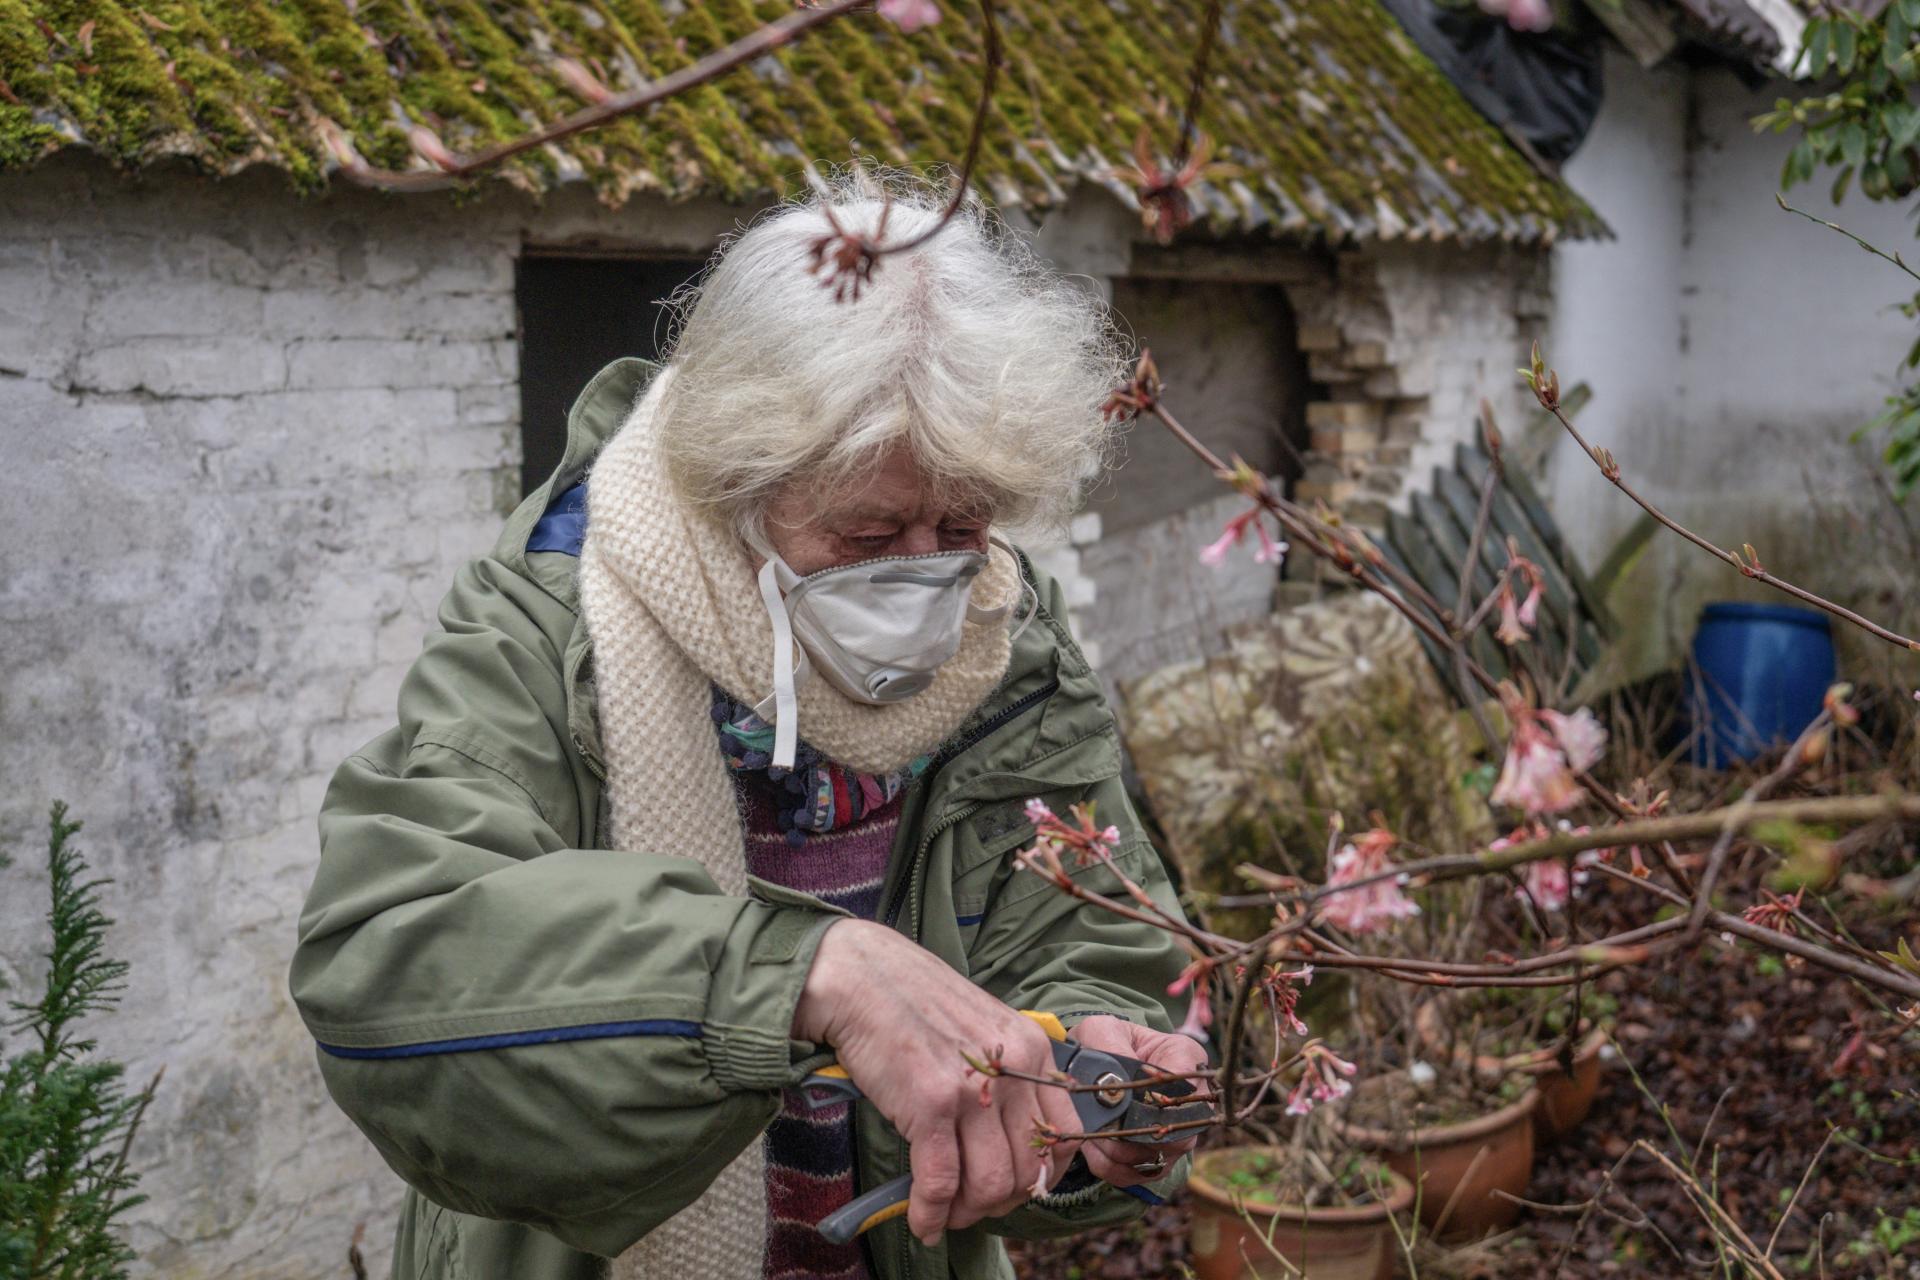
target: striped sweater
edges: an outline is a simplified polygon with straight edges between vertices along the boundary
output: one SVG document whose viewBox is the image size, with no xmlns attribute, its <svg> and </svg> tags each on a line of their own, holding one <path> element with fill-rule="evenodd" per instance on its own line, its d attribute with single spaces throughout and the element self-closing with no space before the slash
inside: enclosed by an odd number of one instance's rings
<svg viewBox="0 0 1920 1280">
<path fill-rule="evenodd" d="M 885 778 L 854 774 L 825 761 L 803 745 L 793 774 L 768 769 L 764 736 L 771 732 L 747 709 L 717 696 L 713 712 L 731 766 L 743 819 L 748 872 L 758 877 L 818 897 L 863 919 L 876 917 L 899 818 L 901 793 L 919 770 L 913 766 Z M 764 1140 L 769 1216 L 764 1280 L 867 1280 L 868 1274 L 860 1244 L 832 1245 L 814 1228 L 817 1221 L 849 1202 L 855 1193 L 851 1106 L 843 1103 L 813 1112 L 800 1092 L 790 1089 Z"/>
</svg>

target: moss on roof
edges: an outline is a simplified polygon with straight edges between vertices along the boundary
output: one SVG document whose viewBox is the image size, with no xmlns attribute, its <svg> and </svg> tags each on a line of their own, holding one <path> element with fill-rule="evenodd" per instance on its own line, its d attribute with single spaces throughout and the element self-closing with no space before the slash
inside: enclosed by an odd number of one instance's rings
<svg viewBox="0 0 1920 1280">
<path fill-rule="evenodd" d="M 86 146 L 128 170 L 178 155 L 217 175 L 264 163 L 284 170 L 303 191 L 324 185 L 333 166 L 314 128 L 320 115 L 339 123 L 375 165 L 418 167 L 404 131 L 424 121 L 458 151 L 509 137 L 583 105 L 551 70 L 553 57 L 574 57 L 619 91 L 682 66 L 793 6 L 784 0 L 0 0 L 0 171 L 24 168 L 65 147 Z M 1201 123 L 1240 172 L 1196 191 L 1214 232 L 1257 229 L 1334 239 L 1414 236 L 1539 240 L 1597 230 L 1597 218 L 1566 185 L 1533 169 L 1413 46 L 1376 0 L 1230 0 Z M 869 12 L 843 19 L 686 97 L 504 165 L 499 176 L 533 190 L 584 180 L 614 204 L 637 192 L 747 200 L 791 190 L 806 160 L 868 155 L 889 163 L 920 165 L 957 160 L 982 70 L 982 37 L 965 0 L 943 0 L 944 21 L 908 37 Z M 1099 181 L 1131 200 L 1115 176 L 1143 123 L 1170 149 L 1203 0 L 1001 0 L 1008 57 L 978 174 L 981 188 L 1004 204 L 1050 205 L 1078 178 Z"/>
</svg>

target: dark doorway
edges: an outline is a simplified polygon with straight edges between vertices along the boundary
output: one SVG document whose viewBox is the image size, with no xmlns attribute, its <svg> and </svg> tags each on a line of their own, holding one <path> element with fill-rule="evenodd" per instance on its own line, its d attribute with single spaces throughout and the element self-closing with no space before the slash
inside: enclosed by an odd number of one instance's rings
<svg viewBox="0 0 1920 1280">
<path fill-rule="evenodd" d="M 1168 401 L 1188 423 L 1204 424 L 1207 443 L 1224 458 L 1239 455 L 1291 491 L 1307 441 L 1305 406 L 1310 397 L 1306 356 L 1299 350 L 1293 311 L 1283 290 L 1271 285 L 1125 278 L 1114 280 L 1112 306 L 1139 344 L 1150 348 L 1176 395 Z M 1165 518 L 1222 495 L 1218 479 L 1195 463 L 1172 435 L 1138 422 L 1124 435 L 1118 468 L 1091 494 L 1091 507 L 1101 514 L 1104 534 L 1123 532 Z"/>
<path fill-rule="evenodd" d="M 587 256 L 530 252 L 517 260 L 516 293 L 519 320 L 521 413 L 523 443 L 522 494 L 546 482 L 564 453 L 568 410 L 590 378 L 610 361 L 625 356 L 658 359 L 669 336 L 668 318 L 659 304 L 698 274 L 705 263 L 697 259 Z"/>
</svg>

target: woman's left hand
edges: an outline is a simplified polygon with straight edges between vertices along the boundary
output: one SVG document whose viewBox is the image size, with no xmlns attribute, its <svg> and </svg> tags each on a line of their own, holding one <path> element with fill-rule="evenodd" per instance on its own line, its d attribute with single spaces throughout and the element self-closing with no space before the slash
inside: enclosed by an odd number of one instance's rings
<svg viewBox="0 0 1920 1280">
<path fill-rule="evenodd" d="M 1172 1074 L 1204 1070 L 1207 1065 L 1206 1051 L 1200 1043 L 1184 1035 L 1165 1033 L 1110 1016 L 1095 1015 L 1076 1025 L 1071 1037 L 1088 1048 L 1131 1057 Z M 1197 1130 L 1177 1141 L 1148 1145 L 1116 1139 L 1089 1142 L 1080 1150 L 1093 1174 L 1116 1187 L 1151 1183 L 1164 1176 L 1164 1170 L 1193 1148 L 1200 1134 Z M 1144 1172 L 1137 1167 L 1163 1161 L 1159 1170 Z M 1205 1081 L 1195 1081 L 1196 1087 L 1206 1091 Z"/>
</svg>

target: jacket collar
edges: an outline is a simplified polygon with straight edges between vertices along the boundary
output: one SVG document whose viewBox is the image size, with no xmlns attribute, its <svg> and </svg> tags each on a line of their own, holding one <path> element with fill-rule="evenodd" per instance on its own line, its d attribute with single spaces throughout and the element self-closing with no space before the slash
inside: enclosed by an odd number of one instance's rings
<svg viewBox="0 0 1920 1280">
<path fill-rule="evenodd" d="M 579 608 L 576 564 L 547 561 L 531 566 L 526 547 L 535 526 L 556 496 L 584 478 L 594 457 L 619 428 L 662 366 L 639 358 L 621 358 L 601 369 L 580 393 L 569 412 L 566 445 L 560 462 L 546 482 L 522 501 L 507 522 L 496 545 L 494 556 L 515 572 L 532 579 L 577 614 Z"/>
</svg>

